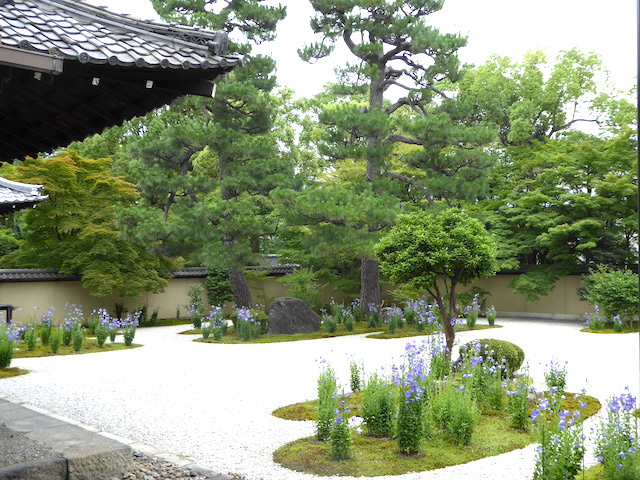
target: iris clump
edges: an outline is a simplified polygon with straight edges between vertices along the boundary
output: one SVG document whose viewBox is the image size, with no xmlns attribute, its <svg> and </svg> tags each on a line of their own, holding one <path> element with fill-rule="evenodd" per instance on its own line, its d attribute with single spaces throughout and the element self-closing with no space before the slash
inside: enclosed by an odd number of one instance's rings
<svg viewBox="0 0 640 480">
<path fill-rule="evenodd" d="M 615 480 L 620 479 L 625 480 L 640 479 L 639 467 L 640 463 L 640 446 L 638 438 L 638 418 L 633 414 L 636 409 L 636 398 L 630 394 L 628 388 L 618 396 L 613 396 L 609 401 L 606 408 L 606 416 L 601 422 L 597 432 L 596 446 L 595 450 L 598 460 L 602 465 L 606 480 Z"/>
<path fill-rule="evenodd" d="M 247 341 L 254 337 L 258 337 L 261 332 L 261 325 L 257 318 L 256 314 L 250 309 L 246 307 L 238 307 L 236 310 L 236 318 L 235 327 L 239 336 L 243 341 Z"/>
<path fill-rule="evenodd" d="M 352 443 L 351 438 L 351 431 L 349 427 L 349 419 L 348 415 L 350 410 L 346 405 L 343 394 L 338 400 L 338 407 L 335 411 L 336 416 L 329 435 L 331 446 L 331 452 L 333 459 L 339 461 L 346 460 L 349 456 Z"/>
<path fill-rule="evenodd" d="M 431 333 L 439 328 L 440 328 L 440 323 L 436 310 L 436 305 L 423 298 L 407 302 L 404 311 L 405 318 L 408 324 L 415 324 L 420 332 L 424 332 Z"/>
<path fill-rule="evenodd" d="M 536 460 L 533 480 L 572 480 L 580 470 L 585 451 L 584 441 L 585 437 L 581 429 L 582 419 L 580 411 L 571 411 L 558 406 L 554 409 L 548 399 L 543 398 L 537 408 L 532 409 L 531 417 L 534 424 L 537 428 L 537 433 L 539 444 L 536 450 Z"/>
<path fill-rule="evenodd" d="M 120 323 L 120 325 L 123 330 L 123 334 L 124 342 L 126 346 L 131 346 L 133 342 L 135 336 L 136 330 L 139 325 L 139 321 L 140 313 L 136 312 L 131 315 L 127 315 Z"/>
<path fill-rule="evenodd" d="M 336 397 L 337 391 L 337 382 L 334 371 L 330 365 L 326 364 L 320 374 L 317 382 L 318 402 L 318 411 L 316 423 L 316 436 L 318 440 L 325 441 L 330 439 L 332 430 L 336 417 L 336 411 L 338 408 L 338 402 Z"/>
<path fill-rule="evenodd" d="M 62 326 L 63 330 L 62 335 L 62 344 L 66 346 L 71 345 L 74 336 L 74 332 L 79 329 L 82 329 L 82 324 L 84 320 L 84 316 L 81 307 L 74 304 L 66 304 L 67 312 L 66 312 Z"/>
<path fill-rule="evenodd" d="M 15 348 L 19 338 L 19 331 L 11 326 L 4 326 L 0 331 L 0 369 L 10 368 L 9 367 L 12 361 Z"/>
<path fill-rule="evenodd" d="M 470 330 L 475 327 L 479 314 L 480 310 L 479 295 L 475 294 L 470 304 L 464 308 L 465 321 Z"/>
<path fill-rule="evenodd" d="M 212 333 L 214 340 L 221 340 L 223 336 L 227 334 L 228 325 L 223 310 L 221 306 L 213 306 L 204 321 L 209 325 L 203 325 L 202 329 L 203 336 L 206 340 Z"/>
</svg>

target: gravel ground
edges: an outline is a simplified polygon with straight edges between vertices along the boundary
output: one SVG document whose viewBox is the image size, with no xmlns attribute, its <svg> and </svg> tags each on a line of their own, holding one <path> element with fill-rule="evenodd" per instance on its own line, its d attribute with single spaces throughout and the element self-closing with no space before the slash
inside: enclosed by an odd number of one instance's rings
<svg viewBox="0 0 640 480">
<path fill-rule="evenodd" d="M 183 457 L 222 474 L 232 473 L 250 480 L 318 480 L 331 477 L 317 477 L 283 469 L 272 461 L 272 452 L 285 443 L 314 433 L 312 422 L 293 422 L 274 418 L 269 414 L 277 407 L 314 398 L 321 358 L 331 363 L 343 385 L 348 386 L 350 360 L 362 361 L 369 372 L 398 363 L 408 339 L 379 340 L 356 336 L 297 342 L 251 345 L 217 345 L 192 342 L 194 336 L 176 335 L 187 326 L 138 329 L 135 341 L 146 346 L 136 349 L 99 354 L 14 360 L 12 366 L 28 369 L 33 373 L 0 381 L 0 397 L 10 397 L 114 434 Z M 634 395 L 639 389 L 638 335 L 601 335 L 581 333 L 579 322 L 498 319 L 503 328 L 460 333 L 457 338 L 460 343 L 476 338 L 491 337 L 512 341 L 524 349 L 532 376 L 538 386 L 542 387 L 544 366 L 550 359 L 568 362 L 568 391 L 579 391 L 583 388 L 603 401 L 629 386 Z M 406 480 L 456 479 L 469 474 L 475 479 L 500 480 L 531 479 L 533 470 L 534 446 L 506 454 L 442 470 L 376 478 Z"/>
<path fill-rule="evenodd" d="M 0 468 L 2 468 L 34 460 L 47 458 L 56 455 L 49 447 L 39 442 L 30 439 L 24 435 L 6 427 L 4 424 L 0 423 L 0 445 L 2 448 L 0 451 Z"/>
</svg>

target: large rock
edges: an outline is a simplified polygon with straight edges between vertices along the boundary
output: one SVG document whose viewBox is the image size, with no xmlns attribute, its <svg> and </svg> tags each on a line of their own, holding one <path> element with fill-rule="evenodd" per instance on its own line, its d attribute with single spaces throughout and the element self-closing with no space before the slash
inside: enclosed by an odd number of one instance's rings
<svg viewBox="0 0 640 480">
<path fill-rule="evenodd" d="M 321 325 L 321 319 L 303 300 L 289 297 L 282 297 L 274 300 L 270 307 L 268 312 L 269 322 L 268 334 L 286 334 L 311 333 L 319 330 Z"/>
</svg>

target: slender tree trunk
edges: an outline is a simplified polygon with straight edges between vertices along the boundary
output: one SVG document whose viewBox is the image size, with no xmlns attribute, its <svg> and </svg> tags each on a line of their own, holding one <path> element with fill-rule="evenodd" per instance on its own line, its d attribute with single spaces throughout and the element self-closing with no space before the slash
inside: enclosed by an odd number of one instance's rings
<svg viewBox="0 0 640 480">
<path fill-rule="evenodd" d="M 364 319 L 369 313 L 372 305 L 377 308 L 381 304 L 380 283 L 380 276 L 378 263 L 375 259 L 365 256 L 361 257 L 361 290 L 360 294 L 361 302 L 361 309 Z"/>
<path fill-rule="evenodd" d="M 251 308 L 252 306 L 251 295 L 246 277 L 243 271 L 239 269 L 229 268 L 228 274 L 236 307 L 244 307 Z"/>
<path fill-rule="evenodd" d="M 455 339 L 455 327 L 452 323 L 452 312 L 451 305 L 447 305 L 445 297 L 444 299 L 441 291 L 436 281 L 432 291 L 428 289 L 429 293 L 433 296 L 439 309 L 441 315 L 447 350 L 446 355 L 448 360 L 451 361 L 451 354 Z M 455 298 L 455 295 L 451 296 Z"/>
<path fill-rule="evenodd" d="M 232 264 L 228 266 L 228 274 L 234 300 L 236 307 L 252 308 L 252 302 L 251 295 L 247 280 L 241 266 L 235 266 Z M 227 184 L 224 181 L 227 175 L 226 170 L 231 160 L 220 155 L 218 159 L 218 173 L 221 184 L 221 197 L 223 201 L 228 201 L 238 196 L 237 192 Z M 236 243 L 236 239 L 231 235 L 224 234 L 222 240 L 223 245 L 227 248 L 232 249 L 234 244 Z"/>
<path fill-rule="evenodd" d="M 379 307 L 381 303 L 380 278 L 379 266 L 377 260 L 370 256 L 364 254 L 361 258 L 361 310 L 364 318 L 368 315 L 372 306 Z M 376 136 L 370 136 L 367 141 L 369 154 L 367 161 L 365 179 L 368 182 L 372 182 L 381 175 L 381 161 L 378 154 L 378 150 L 380 138 Z M 384 66 L 380 66 L 378 78 L 372 78 L 370 86 L 369 109 L 371 111 L 382 108 L 384 99 L 383 92 L 382 83 L 384 79 Z M 371 235 L 378 230 L 378 226 L 373 225 L 369 226 Z"/>
</svg>

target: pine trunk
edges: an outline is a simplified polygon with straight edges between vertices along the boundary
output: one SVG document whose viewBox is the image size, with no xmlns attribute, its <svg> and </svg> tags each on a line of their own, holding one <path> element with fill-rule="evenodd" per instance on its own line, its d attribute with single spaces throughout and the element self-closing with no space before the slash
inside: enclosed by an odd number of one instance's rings
<svg viewBox="0 0 640 480">
<path fill-rule="evenodd" d="M 229 268 L 228 273 L 229 279 L 236 307 L 243 307 L 252 308 L 251 295 L 246 277 L 243 271 L 235 268 Z"/>
<path fill-rule="evenodd" d="M 371 306 L 378 308 L 381 302 L 380 287 L 380 276 L 378 264 L 376 260 L 366 256 L 361 257 L 361 291 L 360 295 L 361 299 L 361 310 L 364 318 L 369 314 Z"/>
<path fill-rule="evenodd" d="M 380 280 L 380 274 L 377 260 L 365 255 L 361 259 L 361 309 L 364 319 L 368 315 L 372 306 L 378 309 L 381 303 Z M 368 154 L 365 178 L 365 182 L 373 182 L 381 175 L 381 160 L 378 156 L 380 138 L 377 136 L 372 136 L 367 139 L 368 149 Z M 378 75 L 371 79 L 370 87 L 369 106 L 369 111 L 374 111 L 382 108 L 384 97 L 384 89 L 382 86 L 384 79 L 384 65 L 378 65 L 379 69 Z M 378 231 L 378 225 L 370 225 L 369 230 L 371 234 Z"/>
</svg>

